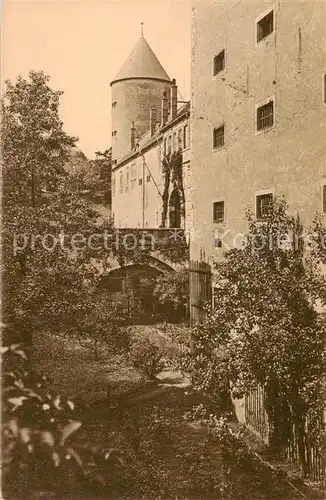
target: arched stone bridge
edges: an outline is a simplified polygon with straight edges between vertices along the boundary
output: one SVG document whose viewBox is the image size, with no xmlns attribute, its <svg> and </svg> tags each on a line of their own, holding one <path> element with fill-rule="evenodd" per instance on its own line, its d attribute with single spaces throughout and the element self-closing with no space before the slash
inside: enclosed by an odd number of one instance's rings
<svg viewBox="0 0 326 500">
<path fill-rule="evenodd" d="M 141 278 L 154 278 L 160 275 L 176 271 L 182 266 L 188 263 L 189 257 L 189 247 L 183 229 L 137 229 L 121 228 L 116 230 L 116 241 L 118 241 L 121 249 L 121 244 L 128 252 L 137 249 L 144 253 L 140 262 L 126 261 L 122 267 L 117 261 L 112 262 L 111 269 L 101 280 L 101 288 L 105 289 L 110 293 L 116 293 L 124 290 L 124 281 L 129 280 L 133 281 Z"/>
</svg>

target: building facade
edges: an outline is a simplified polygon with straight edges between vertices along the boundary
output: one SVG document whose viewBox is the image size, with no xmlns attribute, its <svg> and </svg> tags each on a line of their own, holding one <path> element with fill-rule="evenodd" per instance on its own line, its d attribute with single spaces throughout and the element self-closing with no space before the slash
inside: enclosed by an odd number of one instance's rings
<svg viewBox="0 0 326 500">
<path fill-rule="evenodd" d="M 325 11 L 324 2 L 278 0 L 274 1 L 229 1 L 198 4 L 193 8 L 192 44 L 191 159 L 193 178 L 193 217 L 194 231 L 190 249 L 192 260 L 210 262 L 221 257 L 225 248 L 239 244 L 246 229 L 245 209 L 249 208 L 259 217 L 263 216 L 264 207 L 274 196 L 286 198 L 291 212 L 298 213 L 304 225 L 311 223 L 316 213 L 326 212 L 325 114 L 326 110 Z"/>
<path fill-rule="evenodd" d="M 190 140 L 189 131 L 190 109 L 189 103 L 179 101 L 176 82 L 170 79 L 142 35 L 119 73 L 111 83 L 112 94 L 112 211 L 115 227 L 152 229 L 166 227 L 190 229 L 192 202 L 190 163 Z M 172 160 L 173 154 L 178 156 L 182 170 L 182 186 L 172 178 L 167 182 L 165 165 Z"/>
</svg>

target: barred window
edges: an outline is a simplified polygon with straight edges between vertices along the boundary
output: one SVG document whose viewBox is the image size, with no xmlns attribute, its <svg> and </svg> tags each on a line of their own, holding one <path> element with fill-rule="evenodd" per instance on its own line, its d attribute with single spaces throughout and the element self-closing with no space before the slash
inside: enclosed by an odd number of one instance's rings
<svg viewBox="0 0 326 500">
<path fill-rule="evenodd" d="M 257 219 L 261 220 L 265 218 L 268 214 L 268 212 L 273 201 L 273 196 L 270 192 L 266 194 L 256 196 L 256 215 Z"/>
<path fill-rule="evenodd" d="M 214 76 L 225 69 L 225 50 L 222 50 L 219 54 L 215 55 L 213 59 L 213 74 Z"/>
<path fill-rule="evenodd" d="M 272 10 L 257 23 L 257 42 L 259 42 L 265 38 L 270 34 L 273 32 L 274 26 L 274 14 Z"/>
<path fill-rule="evenodd" d="M 218 202 L 214 202 L 213 205 L 213 222 L 222 222 L 224 219 L 224 201 L 220 201 Z"/>
<path fill-rule="evenodd" d="M 224 124 L 223 126 L 216 128 L 213 131 L 213 148 L 220 148 L 224 146 Z"/>
<path fill-rule="evenodd" d="M 262 106 L 257 109 L 257 130 L 262 130 L 273 126 L 274 122 L 274 105 L 273 101 L 270 101 L 270 102 Z"/>
</svg>

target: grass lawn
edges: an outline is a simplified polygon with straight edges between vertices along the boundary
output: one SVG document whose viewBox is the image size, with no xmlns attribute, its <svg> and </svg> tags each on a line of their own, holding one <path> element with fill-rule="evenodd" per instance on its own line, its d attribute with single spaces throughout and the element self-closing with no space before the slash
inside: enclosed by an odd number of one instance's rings
<svg viewBox="0 0 326 500">
<path fill-rule="evenodd" d="M 175 372 L 166 373 L 155 383 L 150 384 L 135 369 L 129 366 L 126 356 L 103 356 L 96 362 L 93 353 L 69 340 L 58 337 L 45 335 L 35 338 L 35 354 L 33 360 L 36 369 L 50 376 L 52 389 L 68 396 L 76 398 L 89 404 L 84 410 L 81 437 L 93 444 L 120 450 L 123 461 L 123 465 L 109 485 L 99 487 L 95 484 L 71 484 L 71 491 L 65 491 L 66 497 L 72 500 L 82 499 L 121 500 L 202 500 L 209 499 L 236 500 L 265 500 L 269 499 L 292 500 L 302 498 L 278 473 L 274 473 L 245 453 L 241 454 L 232 442 L 227 452 L 221 449 L 218 439 L 204 426 L 183 417 L 196 405 L 209 403 L 201 396 L 193 393 L 190 386 Z M 167 345 L 160 329 L 139 326 L 135 328 L 136 334 L 150 335 L 157 342 Z M 323 498 L 317 495 L 309 495 L 305 498 Z M 103 404 L 90 404 L 95 401 Z"/>
<path fill-rule="evenodd" d="M 47 334 L 37 335 L 34 340 L 33 365 L 37 371 L 49 377 L 50 387 L 57 392 L 86 403 L 107 399 L 110 394 L 122 394 L 136 388 L 147 382 L 142 375 L 128 364 L 125 355 L 113 355 L 107 356 L 101 352 L 100 359 L 96 360 L 93 352 L 89 349 L 81 346 L 75 341 L 57 336 Z"/>
</svg>

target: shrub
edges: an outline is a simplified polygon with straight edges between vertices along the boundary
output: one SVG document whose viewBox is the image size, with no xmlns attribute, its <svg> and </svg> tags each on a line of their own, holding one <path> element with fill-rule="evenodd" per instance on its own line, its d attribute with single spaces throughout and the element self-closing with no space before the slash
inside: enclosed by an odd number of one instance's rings
<svg viewBox="0 0 326 500">
<path fill-rule="evenodd" d="M 168 320 L 175 322 L 182 321 L 188 319 L 189 287 L 189 274 L 188 269 L 182 268 L 181 270 L 165 274 L 157 278 L 153 294 L 161 306 L 164 313 Z"/>
<path fill-rule="evenodd" d="M 270 442 L 274 448 L 280 451 L 291 442 L 295 430 L 299 457 L 304 474 L 309 473 L 309 451 L 306 445 L 317 431 L 309 428 L 319 426 L 321 403 L 320 397 L 325 369 L 325 325 L 315 308 L 316 299 L 325 300 L 325 281 L 320 271 L 320 262 L 314 259 L 314 254 L 304 247 L 305 240 L 300 220 L 288 214 L 285 200 L 276 200 L 270 207 L 263 221 L 257 222 L 253 214 L 248 213 L 248 231 L 242 248 L 234 248 L 225 252 L 224 259 L 215 265 L 214 310 L 208 314 L 205 322 L 194 329 L 192 337 L 193 344 L 188 361 L 197 386 L 206 392 L 229 391 L 237 399 L 247 394 L 259 384 L 264 389 L 265 397 L 264 404 L 268 417 Z"/>
<path fill-rule="evenodd" d="M 156 375 L 164 368 L 164 363 L 162 357 L 162 352 L 160 348 L 155 344 L 151 342 L 148 338 L 137 337 L 132 344 L 129 355 L 131 362 L 135 368 L 139 370 L 147 377 L 151 380 L 154 380 Z"/>
</svg>

